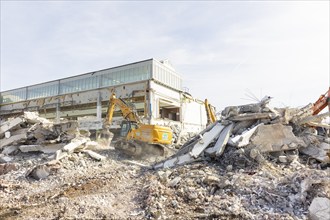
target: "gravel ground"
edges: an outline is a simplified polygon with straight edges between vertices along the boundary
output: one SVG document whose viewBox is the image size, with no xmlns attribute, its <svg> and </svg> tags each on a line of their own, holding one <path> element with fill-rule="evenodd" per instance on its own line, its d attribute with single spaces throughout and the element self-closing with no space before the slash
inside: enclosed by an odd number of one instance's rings
<svg viewBox="0 0 330 220">
<path fill-rule="evenodd" d="M 60 164 L 55 164 L 52 170 L 52 174 L 46 178 L 38 181 L 26 176 L 29 170 L 36 165 L 46 162 L 49 155 L 40 153 L 19 153 L 13 156 L 14 162 L 18 164 L 19 169 L 0 176 L 0 219 L 197 219 L 307 219 L 309 206 L 314 197 L 326 197 L 330 199 L 329 168 L 313 160 L 308 160 L 302 156 L 290 163 L 283 164 L 269 157 L 262 163 L 252 161 L 243 155 L 236 153 L 227 148 L 223 156 L 217 159 L 206 158 L 204 161 L 171 169 L 151 170 L 126 162 L 134 160 L 110 149 L 97 152 L 107 157 L 105 161 L 96 161 L 82 153 L 74 153 L 63 159 Z M 152 158 L 148 160 L 135 160 L 136 162 L 149 165 L 155 162 Z"/>
</svg>

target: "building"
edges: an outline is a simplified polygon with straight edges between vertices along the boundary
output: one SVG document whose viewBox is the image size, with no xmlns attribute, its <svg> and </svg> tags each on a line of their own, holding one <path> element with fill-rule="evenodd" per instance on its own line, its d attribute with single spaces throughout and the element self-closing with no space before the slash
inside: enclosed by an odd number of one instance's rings
<svg viewBox="0 0 330 220">
<path fill-rule="evenodd" d="M 100 121 L 106 112 L 110 96 L 114 91 L 116 96 L 122 98 L 130 103 L 133 103 L 139 114 L 146 122 L 151 124 L 170 125 L 175 124 L 185 131 L 190 132 L 197 132 L 206 127 L 207 117 L 203 102 L 193 98 L 187 93 L 182 90 L 182 80 L 179 75 L 167 60 L 161 61 L 154 59 L 146 60 L 102 70 L 87 73 L 75 76 L 2 92 L 0 94 L 0 117 L 5 118 L 18 114 L 24 111 L 38 111 L 41 116 L 54 119 L 67 118 L 76 119 L 83 116 L 96 116 L 96 120 Z M 119 111 L 115 116 L 120 116 Z"/>
</svg>

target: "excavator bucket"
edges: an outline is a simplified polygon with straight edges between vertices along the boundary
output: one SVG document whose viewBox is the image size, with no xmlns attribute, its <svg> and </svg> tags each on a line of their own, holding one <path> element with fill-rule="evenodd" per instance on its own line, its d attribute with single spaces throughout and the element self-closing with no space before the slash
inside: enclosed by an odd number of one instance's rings
<svg viewBox="0 0 330 220">
<path fill-rule="evenodd" d="M 105 146 L 110 146 L 111 143 L 114 135 L 112 132 L 110 132 L 108 128 L 104 128 L 99 135 L 97 139 L 98 143 Z"/>
</svg>

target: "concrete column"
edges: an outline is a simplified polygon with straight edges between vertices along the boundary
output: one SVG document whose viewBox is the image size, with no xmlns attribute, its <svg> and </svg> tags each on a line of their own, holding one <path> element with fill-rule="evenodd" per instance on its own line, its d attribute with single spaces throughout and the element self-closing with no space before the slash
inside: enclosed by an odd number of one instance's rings
<svg viewBox="0 0 330 220">
<path fill-rule="evenodd" d="M 102 119 L 102 109 L 101 96 L 101 92 L 98 92 L 97 103 L 96 111 L 97 115 L 97 121 L 101 121 Z"/>
<path fill-rule="evenodd" d="M 56 106 L 56 123 L 60 123 L 60 103 L 59 100 Z"/>
</svg>

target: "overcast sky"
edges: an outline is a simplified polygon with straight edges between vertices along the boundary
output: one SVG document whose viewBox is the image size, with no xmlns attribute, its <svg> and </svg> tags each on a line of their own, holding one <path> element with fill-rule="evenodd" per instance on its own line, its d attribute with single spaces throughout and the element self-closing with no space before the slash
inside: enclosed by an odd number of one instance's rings
<svg viewBox="0 0 330 220">
<path fill-rule="evenodd" d="M 208 98 L 219 110 L 229 105 L 236 105 L 254 102 L 249 96 L 254 95 L 258 98 L 268 95 L 273 97 L 272 105 L 276 107 L 300 107 L 314 101 L 329 88 L 329 1 L 260 1 L 172 2 L 147 2 L 135 1 L 121 2 L 99 1 L 1 1 L 1 91 L 7 90 L 88 72 L 152 58 L 169 60 L 182 77 L 184 86 L 195 98 L 202 99 Z"/>
</svg>

